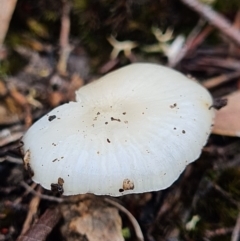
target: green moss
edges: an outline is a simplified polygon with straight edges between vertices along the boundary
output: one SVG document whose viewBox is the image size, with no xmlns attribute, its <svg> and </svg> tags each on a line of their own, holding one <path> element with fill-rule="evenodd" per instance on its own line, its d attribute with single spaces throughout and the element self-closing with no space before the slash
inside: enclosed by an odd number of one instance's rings
<svg viewBox="0 0 240 241">
<path fill-rule="evenodd" d="M 124 239 L 128 239 L 131 238 L 131 232 L 129 228 L 127 227 L 126 227 L 122 229 L 122 234 L 124 238 Z"/>
</svg>

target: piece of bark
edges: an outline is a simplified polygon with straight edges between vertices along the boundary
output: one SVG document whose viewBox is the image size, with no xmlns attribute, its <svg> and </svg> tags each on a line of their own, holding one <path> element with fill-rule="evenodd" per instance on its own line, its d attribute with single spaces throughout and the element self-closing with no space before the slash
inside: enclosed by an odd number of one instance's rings
<svg viewBox="0 0 240 241">
<path fill-rule="evenodd" d="M 8 29 L 12 16 L 14 10 L 17 2 L 17 0 L 1 0 L 0 17 L 0 50 L 1 48 L 7 33 Z"/>
<path fill-rule="evenodd" d="M 25 234 L 18 237 L 17 241 L 42 241 L 46 240 L 46 238 L 55 226 L 59 221 L 61 217 L 61 215 L 58 209 L 56 208 L 52 209 L 47 209 L 43 215 L 40 218 L 37 223 L 32 226 Z"/>
<path fill-rule="evenodd" d="M 226 36 L 234 42 L 240 46 L 240 33 L 236 27 L 232 25 L 232 23 L 222 15 L 221 14 L 217 12 L 208 5 L 204 4 L 197 0 L 181 0 L 182 4 L 183 3 L 195 11 L 210 23 L 210 24 L 218 29 Z"/>
</svg>

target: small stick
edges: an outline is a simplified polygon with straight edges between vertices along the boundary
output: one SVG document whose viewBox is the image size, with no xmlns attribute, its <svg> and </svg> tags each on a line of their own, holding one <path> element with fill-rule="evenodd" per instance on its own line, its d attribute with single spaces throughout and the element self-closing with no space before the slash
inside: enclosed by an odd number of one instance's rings
<svg viewBox="0 0 240 241">
<path fill-rule="evenodd" d="M 30 202 L 27 216 L 23 225 L 22 230 L 20 235 L 24 235 L 27 231 L 28 230 L 29 230 L 31 225 L 38 210 L 38 208 L 40 201 L 41 200 L 39 196 L 34 196 Z M 41 191 L 41 187 L 39 186 L 38 185 L 37 193 L 40 193 Z"/>
<path fill-rule="evenodd" d="M 44 241 L 48 235 L 59 221 L 61 217 L 60 211 L 56 208 L 52 209 L 48 208 L 45 212 L 40 218 L 37 223 L 32 226 L 27 232 L 25 235 L 20 235 L 17 240 L 18 241 Z"/>
<path fill-rule="evenodd" d="M 23 198 L 23 197 L 27 196 L 30 192 L 30 190 L 26 190 L 24 193 L 13 202 L 13 206 L 15 206 L 21 203 Z M 37 183 L 33 183 L 31 186 L 32 190 L 33 189 L 38 185 Z"/>
<path fill-rule="evenodd" d="M 203 82 L 202 85 L 208 89 L 211 89 L 216 87 L 227 82 L 236 78 L 239 78 L 240 76 L 240 71 L 235 71 L 237 72 L 233 72 L 231 73 L 225 74 L 215 77 L 209 79 Z"/>
<path fill-rule="evenodd" d="M 205 235 L 208 241 L 211 237 L 212 238 L 219 236 L 225 235 L 232 232 L 233 230 L 233 228 L 231 227 L 229 228 L 221 228 L 214 230 L 207 230 L 205 233 Z"/>
<path fill-rule="evenodd" d="M 235 16 L 235 18 L 233 22 L 233 26 L 237 29 L 240 30 L 240 9 L 239 9 Z M 234 45 L 234 43 L 231 43 L 229 47 L 229 53 L 233 55 L 236 54 L 238 54 L 240 49 L 239 50 L 239 46 Z"/>
<path fill-rule="evenodd" d="M 169 64 L 170 67 L 174 67 L 191 51 L 192 51 L 198 47 L 204 40 L 212 31 L 212 27 L 211 26 L 207 26 L 201 31 L 202 28 L 205 22 L 201 20 L 200 20 L 197 25 L 196 25 L 188 36 L 183 47 L 179 52 L 175 59 Z"/>
<path fill-rule="evenodd" d="M 104 199 L 104 200 L 113 206 L 117 208 L 127 216 L 131 222 L 135 230 L 135 233 L 139 241 L 144 241 L 144 237 L 140 227 L 137 221 L 133 215 L 124 207 L 115 201 L 107 198 Z"/>
<path fill-rule="evenodd" d="M 23 161 L 22 163 L 22 158 L 18 157 L 14 157 L 9 155 L 4 155 L 6 156 L 0 157 L 0 163 L 4 161 L 6 161 L 17 164 L 22 165 Z"/>
<path fill-rule="evenodd" d="M 232 204 L 239 208 L 240 207 L 240 203 L 232 198 L 230 194 L 226 191 L 221 188 L 220 186 L 215 183 L 211 183 L 210 181 L 210 183 L 216 191 L 217 191 L 230 201 Z"/>
<path fill-rule="evenodd" d="M 39 196 L 42 200 L 43 199 L 51 201 L 54 201 L 60 203 L 64 201 L 62 200 L 64 199 L 55 197 L 42 194 L 41 194 L 37 192 L 31 187 L 26 183 L 23 181 L 21 181 L 20 184 L 22 186 L 28 191 L 35 195 L 35 196 Z"/>
<path fill-rule="evenodd" d="M 69 43 L 70 24 L 71 24 L 70 20 L 71 4 L 69 0 L 63 0 L 62 14 L 61 21 L 60 41 L 60 53 L 59 60 L 57 66 L 58 71 L 60 74 L 65 76 L 67 73 L 67 63 L 71 50 Z"/>
<path fill-rule="evenodd" d="M 214 57 L 203 57 L 202 59 L 201 57 L 197 63 L 202 66 L 209 66 L 218 68 L 222 68 L 232 70 L 239 70 L 240 62 L 239 60 L 231 59 L 226 59 Z"/>
<path fill-rule="evenodd" d="M 235 227 L 234 227 L 231 239 L 231 241 L 237 241 L 239 240 L 240 232 L 240 211 L 237 218 L 237 221 Z"/>
<path fill-rule="evenodd" d="M 195 11 L 204 18 L 212 25 L 218 29 L 227 36 L 233 41 L 240 46 L 240 31 L 239 31 L 222 15 L 213 10 L 210 6 L 203 4 L 196 0 L 181 0 L 182 4 L 183 3 Z"/>
<path fill-rule="evenodd" d="M 9 144 L 17 141 L 23 136 L 23 132 L 22 131 L 12 132 L 12 134 L 9 130 L 9 135 L 8 135 L 4 138 L 0 137 L 0 147 L 2 147 Z"/>
<path fill-rule="evenodd" d="M 17 2 L 17 0 L 1 0 L 0 17 L 0 50 L 2 47 L 2 45 L 6 36 L 8 29 L 12 16 L 14 10 Z"/>
<path fill-rule="evenodd" d="M 190 51 L 192 51 L 196 49 L 206 38 L 213 30 L 213 27 L 211 25 L 207 25 L 196 37 L 194 40 L 193 38 L 193 40 L 190 47 Z"/>
</svg>

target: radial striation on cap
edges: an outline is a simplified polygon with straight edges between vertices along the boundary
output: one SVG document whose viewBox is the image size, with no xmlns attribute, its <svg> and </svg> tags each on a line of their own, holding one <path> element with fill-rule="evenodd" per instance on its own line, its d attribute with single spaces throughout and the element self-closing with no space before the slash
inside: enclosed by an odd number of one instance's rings
<svg viewBox="0 0 240 241">
<path fill-rule="evenodd" d="M 63 195 L 71 195 L 87 193 L 93 193 L 99 195 L 106 195 L 119 196 L 131 193 L 139 193 L 164 189 L 170 186 L 179 176 L 188 164 L 197 159 L 210 134 L 215 112 L 211 107 L 212 99 L 208 91 L 196 82 L 169 68 L 153 64 L 139 63 L 127 66 L 113 72 L 79 89 L 76 93 L 76 102 L 71 102 L 58 107 L 36 122 L 27 132 L 23 138 L 25 158 L 25 166 L 32 174 L 32 179 L 47 189 L 58 187 L 62 189 Z"/>
</svg>

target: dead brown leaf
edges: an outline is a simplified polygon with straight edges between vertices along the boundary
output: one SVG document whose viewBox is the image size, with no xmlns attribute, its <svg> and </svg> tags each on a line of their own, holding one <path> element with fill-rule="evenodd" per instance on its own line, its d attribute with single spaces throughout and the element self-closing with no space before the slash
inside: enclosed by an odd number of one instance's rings
<svg viewBox="0 0 240 241">
<path fill-rule="evenodd" d="M 64 217 L 65 223 L 62 229 L 63 236 L 67 237 L 68 241 L 86 240 L 91 241 L 124 241 L 121 230 L 122 228 L 122 223 L 117 209 L 113 207 L 109 207 L 107 203 L 103 199 L 96 197 L 84 199 L 79 202 L 68 204 L 62 204 L 62 212 Z"/>
<path fill-rule="evenodd" d="M 212 133 L 215 134 L 230 136 L 235 136 L 240 137 L 240 91 L 237 91 L 225 97 L 229 100 L 227 106 L 216 112 L 215 124 Z"/>
</svg>

